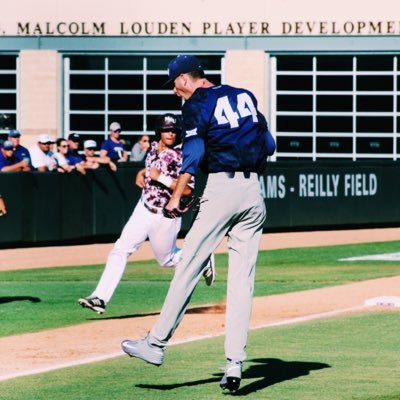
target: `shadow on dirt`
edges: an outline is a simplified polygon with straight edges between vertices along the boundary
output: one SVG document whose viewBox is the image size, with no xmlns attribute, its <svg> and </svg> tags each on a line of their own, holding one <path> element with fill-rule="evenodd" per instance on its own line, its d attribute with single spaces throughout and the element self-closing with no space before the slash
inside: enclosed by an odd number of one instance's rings
<svg viewBox="0 0 400 400">
<path fill-rule="evenodd" d="M 202 306 L 196 307 L 192 307 L 187 310 L 185 314 L 223 314 L 225 311 L 225 304 L 218 304 L 216 305 Z M 138 318 L 142 317 L 158 315 L 160 312 L 155 312 L 151 313 L 147 313 L 135 314 L 116 316 L 104 317 L 92 318 L 88 318 L 88 320 L 117 320 L 133 318 Z"/>
</svg>

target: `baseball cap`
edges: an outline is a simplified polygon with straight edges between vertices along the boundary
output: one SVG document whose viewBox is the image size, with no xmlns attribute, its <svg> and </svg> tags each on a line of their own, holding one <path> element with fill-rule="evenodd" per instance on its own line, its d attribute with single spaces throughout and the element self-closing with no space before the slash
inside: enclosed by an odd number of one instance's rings
<svg viewBox="0 0 400 400">
<path fill-rule="evenodd" d="M 110 131 L 114 131 L 114 132 L 118 130 L 121 130 L 121 125 L 117 122 L 112 122 L 109 127 Z"/>
<path fill-rule="evenodd" d="M 80 142 L 81 138 L 80 140 L 80 135 L 76 133 L 71 133 L 70 135 L 69 133 L 68 140 L 70 140 L 74 142 Z"/>
<path fill-rule="evenodd" d="M 40 136 L 39 134 L 39 138 L 38 142 L 44 144 L 51 143 L 55 143 L 55 141 L 52 136 L 51 136 L 48 134 L 41 134 Z"/>
<path fill-rule="evenodd" d="M 21 134 L 19 130 L 13 129 L 11 131 L 10 129 L 8 136 L 11 137 L 17 138 L 21 136 Z"/>
<path fill-rule="evenodd" d="M 191 55 L 179 55 L 171 60 L 168 66 L 168 73 L 169 79 L 165 82 L 163 86 L 168 85 L 174 81 L 179 75 L 193 71 L 204 71 L 204 70 L 199 60 L 195 57 Z"/>
<path fill-rule="evenodd" d="M 14 144 L 11 141 L 7 140 L 5 141 L 4 142 L 2 147 L 6 150 L 9 150 L 14 148 Z"/>
<path fill-rule="evenodd" d="M 95 148 L 97 147 L 97 143 L 93 140 L 87 140 L 84 142 L 84 146 L 85 150 L 87 148 Z"/>
</svg>

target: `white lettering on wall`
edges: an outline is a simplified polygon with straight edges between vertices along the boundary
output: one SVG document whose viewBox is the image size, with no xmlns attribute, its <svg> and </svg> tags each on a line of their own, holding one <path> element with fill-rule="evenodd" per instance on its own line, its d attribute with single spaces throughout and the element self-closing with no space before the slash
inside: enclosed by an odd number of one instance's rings
<svg viewBox="0 0 400 400">
<path fill-rule="evenodd" d="M 377 176 L 374 174 L 356 173 L 358 174 L 345 174 L 344 179 L 344 196 L 353 196 L 357 197 L 364 196 L 372 196 L 376 194 L 378 187 L 378 183 Z"/>
</svg>

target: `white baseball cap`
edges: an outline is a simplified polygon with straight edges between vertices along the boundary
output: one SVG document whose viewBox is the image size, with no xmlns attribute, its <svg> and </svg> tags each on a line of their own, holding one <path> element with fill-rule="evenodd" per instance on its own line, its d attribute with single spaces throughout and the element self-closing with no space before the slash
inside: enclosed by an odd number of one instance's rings
<svg viewBox="0 0 400 400">
<path fill-rule="evenodd" d="M 87 148 L 95 148 L 97 147 L 97 143 L 93 140 L 87 140 L 84 142 L 84 146 L 85 150 Z"/>
<path fill-rule="evenodd" d="M 55 143 L 55 141 L 53 137 L 48 134 L 42 134 L 38 136 L 40 137 L 39 138 L 38 142 L 43 144 L 50 143 Z"/>
<path fill-rule="evenodd" d="M 117 122 L 112 122 L 109 127 L 110 131 L 114 131 L 121 130 L 121 125 Z"/>
</svg>

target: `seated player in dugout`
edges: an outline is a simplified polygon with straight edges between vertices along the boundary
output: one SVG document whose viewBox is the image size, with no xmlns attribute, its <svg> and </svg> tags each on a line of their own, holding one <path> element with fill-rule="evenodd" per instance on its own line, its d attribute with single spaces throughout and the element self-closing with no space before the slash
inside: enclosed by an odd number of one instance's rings
<svg viewBox="0 0 400 400">
<path fill-rule="evenodd" d="M 181 125 L 179 117 L 173 114 L 167 113 L 158 118 L 155 131 L 157 140 L 152 143 L 145 162 L 145 168 L 138 172 L 136 179 L 136 185 L 142 189 L 142 195 L 120 236 L 109 254 L 105 268 L 95 290 L 87 297 L 80 298 L 78 302 L 82 307 L 90 309 L 100 314 L 104 312 L 123 275 L 129 256 L 137 250 L 148 238 L 156 259 L 160 266 L 167 267 L 174 267 L 181 258 L 181 249 L 176 246 L 177 237 L 181 227 L 181 218 L 170 219 L 163 216 L 163 209 L 170 199 L 178 178 L 182 165 L 182 151 L 181 146 L 175 146 L 176 142 L 180 139 Z M 204 264 L 203 276 L 208 287 L 213 284 L 215 277 L 215 266 L 214 255 L 210 254 Z M 194 188 L 194 179 L 190 180 L 184 191 L 185 196 L 190 196 Z"/>
</svg>

